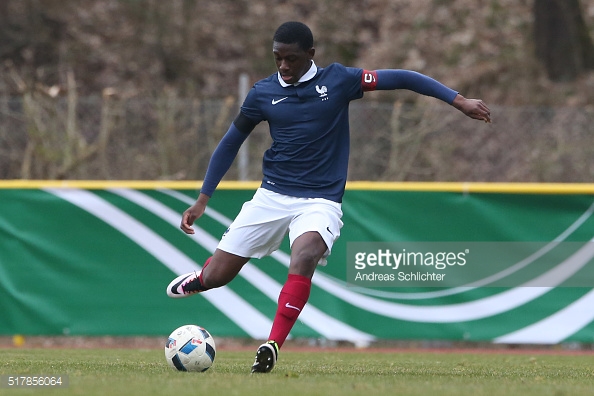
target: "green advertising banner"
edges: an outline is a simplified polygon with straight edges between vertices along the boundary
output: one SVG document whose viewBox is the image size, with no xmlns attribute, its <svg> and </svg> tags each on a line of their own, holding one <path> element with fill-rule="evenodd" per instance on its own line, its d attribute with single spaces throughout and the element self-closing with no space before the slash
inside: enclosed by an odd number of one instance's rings
<svg viewBox="0 0 594 396">
<path fill-rule="evenodd" d="M 362 346 L 379 339 L 491 341 L 497 343 L 555 344 L 562 342 L 594 342 L 594 185 L 461 184 L 457 183 L 349 183 L 342 206 L 344 226 L 326 266 L 317 268 L 310 298 L 290 336 L 349 341 Z M 196 235 L 188 236 L 179 229 L 181 214 L 195 199 L 199 183 L 99 182 L 5 182 L 0 183 L 0 335 L 166 335 L 178 326 L 189 323 L 201 324 L 219 337 L 267 338 L 274 315 L 278 294 L 286 278 L 289 259 L 288 240 L 272 256 L 249 262 L 230 285 L 185 299 L 169 299 L 164 288 L 178 274 L 199 270 L 244 202 L 250 199 L 258 184 L 224 182 L 212 198 L 206 214 L 196 223 Z"/>
</svg>

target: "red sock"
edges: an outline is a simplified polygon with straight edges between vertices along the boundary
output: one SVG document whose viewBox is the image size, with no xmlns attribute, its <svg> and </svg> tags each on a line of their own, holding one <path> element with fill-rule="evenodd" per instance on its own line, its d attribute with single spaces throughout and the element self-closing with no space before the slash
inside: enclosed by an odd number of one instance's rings
<svg viewBox="0 0 594 396">
<path fill-rule="evenodd" d="M 203 286 L 204 285 L 202 277 L 202 272 L 207 266 L 210 262 L 212 258 L 212 256 L 208 258 L 203 265 L 201 273 L 198 275 L 198 279 L 203 290 L 204 291 L 208 289 Z"/>
<path fill-rule="evenodd" d="M 311 288 L 311 279 L 300 275 L 289 274 L 287 280 L 280 293 L 278 300 L 278 306 L 270 334 L 269 340 L 273 340 L 281 347 L 289 334 L 309 297 Z"/>
</svg>

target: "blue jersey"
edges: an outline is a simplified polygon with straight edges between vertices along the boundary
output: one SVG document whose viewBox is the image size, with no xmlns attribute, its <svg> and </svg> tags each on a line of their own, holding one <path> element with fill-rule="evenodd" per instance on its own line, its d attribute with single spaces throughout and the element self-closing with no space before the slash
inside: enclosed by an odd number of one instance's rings
<svg viewBox="0 0 594 396">
<path fill-rule="evenodd" d="M 291 85 L 284 82 L 277 73 L 255 84 L 249 93 L 237 117 L 213 153 L 200 192 L 210 197 L 235 158 L 240 147 L 255 125 L 263 121 L 268 121 L 273 144 L 264 154 L 262 187 L 288 196 L 311 198 L 322 198 L 341 202 L 346 182 L 349 156 L 349 134 L 348 111 L 350 101 L 361 98 L 364 91 L 405 89 L 437 98 L 451 105 L 457 95 L 456 91 L 425 75 L 412 71 L 391 69 L 371 71 L 334 64 L 324 68 L 317 68 L 313 62 L 310 68 L 301 78 L 297 84 Z"/>
<path fill-rule="evenodd" d="M 341 202 L 344 192 L 347 176 L 349 153 L 349 118 L 348 111 L 350 102 L 363 96 L 362 78 L 363 69 L 346 67 L 340 64 L 335 63 L 323 68 L 316 68 L 315 63 L 309 73 L 316 73 L 312 78 L 295 85 L 282 84 L 277 73 L 256 83 L 250 91 L 241 108 L 243 114 L 256 124 L 262 121 L 268 122 L 273 143 L 264 155 L 262 168 L 263 172 L 262 187 L 281 194 L 297 197 L 316 198 L 324 198 L 337 202 Z"/>
</svg>

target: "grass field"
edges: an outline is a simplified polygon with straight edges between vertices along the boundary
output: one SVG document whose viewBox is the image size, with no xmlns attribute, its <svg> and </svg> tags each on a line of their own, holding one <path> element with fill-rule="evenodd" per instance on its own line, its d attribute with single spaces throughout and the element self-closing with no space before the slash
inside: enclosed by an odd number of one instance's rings
<svg viewBox="0 0 594 396">
<path fill-rule="evenodd" d="M 46 394 L 69 395 L 242 395 L 438 395 L 594 395 L 594 354 L 515 353 L 420 351 L 336 350 L 305 350 L 293 349 L 282 351 L 277 367 L 269 374 L 250 375 L 249 370 L 255 352 L 244 350 L 218 350 L 214 366 L 205 373 L 192 373 L 176 372 L 165 363 L 163 350 L 149 349 L 121 349 L 5 348 L 0 350 L 0 374 L 3 380 L 0 395 Z M 68 387 L 49 389 L 7 389 L 6 375 L 42 375 L 68 375 Z"/>
</svg>

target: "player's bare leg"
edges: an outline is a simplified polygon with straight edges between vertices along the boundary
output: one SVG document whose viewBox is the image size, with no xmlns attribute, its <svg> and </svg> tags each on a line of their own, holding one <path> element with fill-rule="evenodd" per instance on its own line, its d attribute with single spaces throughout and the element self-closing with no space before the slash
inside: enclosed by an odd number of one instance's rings
<svg viewBox="0 0 594 396">
<path fill-rule="evenodd" d="M 327 250 L 326 244 L 318 232 L 307 232 L 295 239 L 292 246 L 288 278 L 281 291 L 278 300 L 278 306 L 268 341 L 259 347 L 252 368 L 252 373 L 266 373 L 271 371 L 276 363 L 279 351 L 307 301 L 311 290 L 311 280 L 319 261 Z"/>
<path fill-rule="evenodd" d="M 248 262 L 249 258 L 239 256 L 217 249 L 216 249 L 208 266 L 204 267 L 201 273 L 202 282 L 202 286 L 208 289 L 220 287 L 225 285 L 235 278 L 244 265 Z"/>
<path fill-rule="evenodd" d="M 328 249 L 324 241 L 318 232 L 311 231 L 313 232 L 307 232 L 295 239 L 291 248 L 291 256 L 289 269 L 288 273 L 303 276 L 311 279 L 317 267 L 318 262 L 321 259 Z"/>
<path fill-rule="evenodd" d="M 217 249 L 212 257 L 206 261 L 201 272 L 193 272 L 181 275 L 174 279 L 167 287 L 167 293 L 169 297 L 176 298 L 182 298 L 214 288 L 223 286 L 230 282 L 239 272 L 243 266 L 250 259 L 228 253 L 221 250 Z"/>
</svg>

